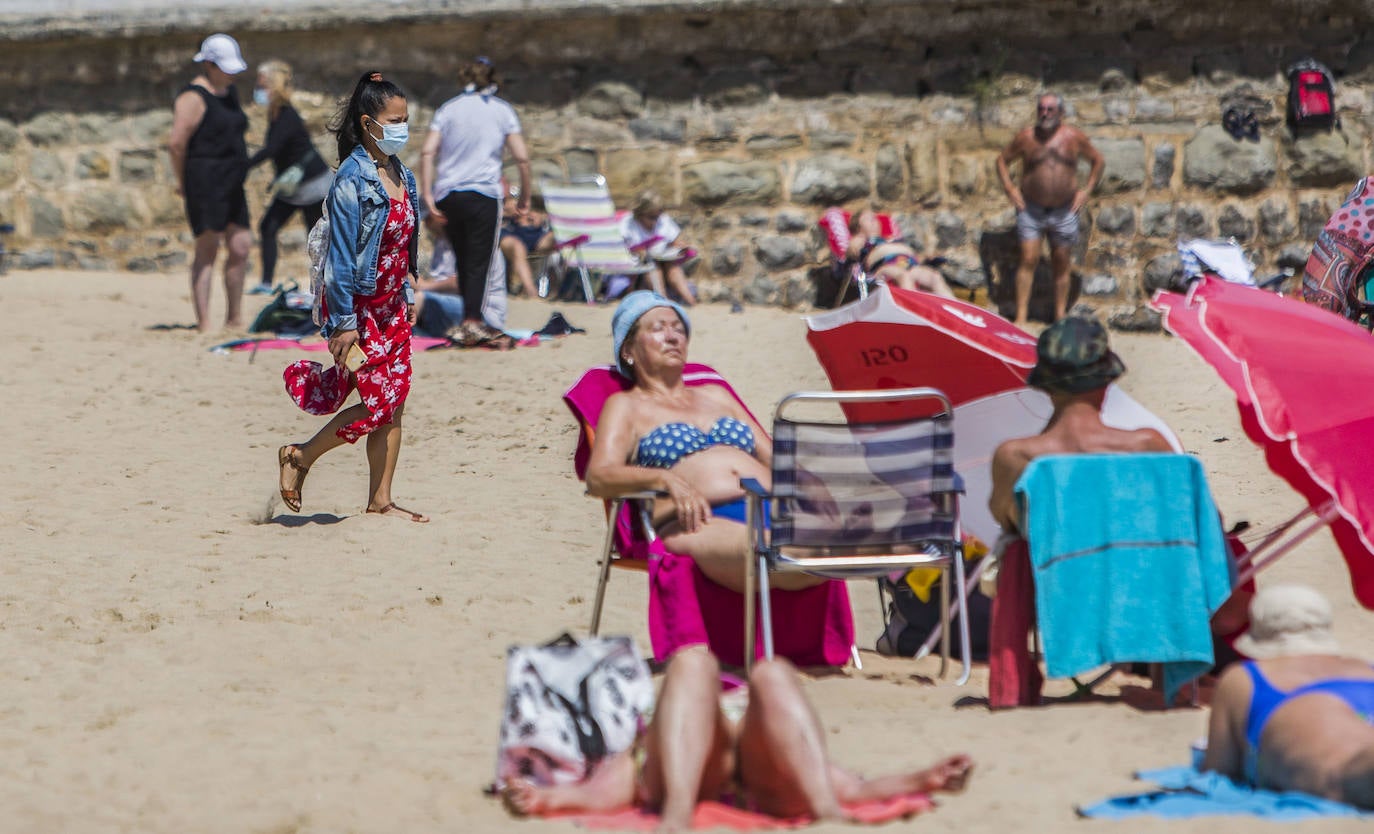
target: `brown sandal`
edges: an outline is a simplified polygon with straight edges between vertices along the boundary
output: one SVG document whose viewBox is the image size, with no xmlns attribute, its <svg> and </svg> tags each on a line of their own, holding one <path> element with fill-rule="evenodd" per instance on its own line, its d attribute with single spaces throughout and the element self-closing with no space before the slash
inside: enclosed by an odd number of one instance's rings
<svg viewBox="0 0 1374 834">
<path fill-rule="evenodd" d="M 301 493 L 304 479 L 310 467 L 304 467 L 291 458 L 291 450 L 300 448 L 292 443 L 279 448 L 278 456 L 279 468 L 284 476 L 287 466 L 299 473 L 295 488 L 280 487 L 280 495 L 285 506 L 293 512 L 299 512 L 302 505 L 302 497 Z"/>
<path fill-rule="evenodd" d="M 382 507 L 377 509 L 367 508 L 365 513 L 372 513 L 386 515 L 394 511 L 405 514 L 410 521 L 417 523 L 428 523 L 430 519 L 422 514 L 402 508 L 393 501 Z"/>
</svg>

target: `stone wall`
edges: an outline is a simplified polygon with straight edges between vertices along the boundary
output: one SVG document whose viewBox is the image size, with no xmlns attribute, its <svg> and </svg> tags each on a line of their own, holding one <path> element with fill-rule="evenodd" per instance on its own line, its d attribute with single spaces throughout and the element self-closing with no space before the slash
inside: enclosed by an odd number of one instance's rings
<svg viewBox="0 0 1374 834">
<path fill-rule="evenodd" d="M 334 144 L 322 131 L 334 101 L 363 65 L 381 67 L 412 91 L 412 121 L 420 128 L 447 94 L 456 61 L 479 50 L 496 56 L 507 76 L 506 93 L 520 110 L 538 174 L 605 173 L 620 205 L 646 186 L 662 191 L 705 258 L 696 277 L 707 297 L 801 306 L 827 295 L 814 223 L 824 205 L 870 203 L 895 214 L 924 250 L 948 256 L 947 275 L 958 284 L 979 285 L 1013 221 L 993 168 L 996 153 L 1033 115 L 1033 95 L 1048 84 L 1068 97 L 1072 121 L 1086 130 L 1109 160 L 1105 179 L 1085 213 L 1079 268 L 1084 293 L 1107 302 L 1137 303 L 1149 262 L 1173 250 L 1176 236 L 1233 236 L 1251 251 L 1261 272 L 1304 257 L 1310 238 L 1368 164 L 1365 139 L 1374 125 L 1362 12 L 1331 3 L 1309 3 L 1312 19 L 1288 32 L 1272 8 L 1240 28 L 1207 30 L 1205 6 L 1166 31 L 1161 11 L 1130 6 L 1060 21 L 1050 3 L 980 7 L 984 22 L 1011 22 L 1037 10 L 1046 23 L 1002 31 L 1003 40 L 916 12 L 935 10 L 931 3 L 880 3 L 851 6 L 736 2 L 714 16 L 668 7 L 588 17 L 567 9 L 562 22 L 532 21 L 491 11 L 462 20 L 440 17 L 356 26 L 318 21 L 239 32 L 249 63 L 286 55 L 294 61 L 303 90 L 297 101 L 329 159 Z M 186 61 L 202 32 L 140 30 L 109 38 L 81 30 L 48 40 L 32 33 L 0 53 L 0 71 L 12 72 L 14 96 L 0 100 L 0 221 L 14 223 L 12 264 L 167 271 L 183 268 L 190 244 L 164 152 L 171 96 L 191 73 Z M 1343 73 L 1337 95 L 1344 129 L 1295 141 L 1282 126 L 1283 64 L 1308 50 Z M 1224 102 L 1246 101 L 1262 119 L 1259 140 L 1233 140 L 1218 126 Z M 284 276 L 301 275 L 303 228 L 284 232 Z M 251 182 L 250 205 L 262 207 L 268 174 L 260 169 Z M 252 141 L 259 141 L 265 114 L 251 107 Z M 1050 38 L 1053 24 L 1078 32 L 1079 40 Z"/>
</svg>

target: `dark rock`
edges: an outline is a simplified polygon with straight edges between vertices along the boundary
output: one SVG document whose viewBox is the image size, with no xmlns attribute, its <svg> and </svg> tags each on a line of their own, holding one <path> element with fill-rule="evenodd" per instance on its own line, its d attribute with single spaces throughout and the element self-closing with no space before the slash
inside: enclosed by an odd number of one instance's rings
<svg viewBox="0 0 1374 834">
<path fill-rule="evenodd" d="M 771 279 L 767 275 L 759 274 L 744 284 L 741 294 L 744 301 L 750 304 L 771 305 L 776 304 L 779 296 L 779 286 Z"/>
<path fill-rule="evenodd" d="M 807 259 L 805 246 L 797 238 L 778 236 L 760 236 L 754 240 L 754 256 L 761 266 L 771 271 L 797 268 L 803 266 Z"/>
<path fill-rule="evenodd" d="M 1131 87 L 1131 82 L 1127 75 L 1119 69 L 1113 68 L 1104 71 L 1099 80 L 1099 88 L 1101 92 L 1118 92 L 1126 90 Z"/>
<path fill-rule="evenodd" d="M 639 91 L 622 82 L 608 81 L 594 85 L 577 101 L 577 108 L 580 113 L 598 119 L 612 119 L 640 116 L 643 110 L 643 98 Z"/>
<path fill-rule="evenodd" d="M 1151 173 L 1151 187 L 1156 190 L 1168 188 L 1171 183 L 1175 168 L 1176 150 L 1173 144 L 1165 142 L 1156 146 L 1153 154 L 1154 158 Z"/>
<path fill-rule="evenodd" d="M 733 219 L 727 215 L 721 214 L 715 214 L 710 219 L 710 227 L 715 230 L 725 229 L 733 226 Z"/>
<path fill-rule="evenodd" d="M 791 187 L 791 195 L 794 202 L 800 202 L 826 205 L 845 202 L 867 196 L 870 192 L 870 180 L 867 168 L 863 163 L 853 159 L 832 155 L 819 155 L 801 161 L 797 166 Z"/>
<path fill-rule="evenodd" d="M 1129 121 L 1131 114 L 1131 102 L 1123 97 L 1112 97 L 1102 100 L 1103 112 L 1106 121 L 1110 123 L 1121 124 Z"/>
<path fill-rule="evenodd" d="M 686 121 L 683 117 L 675 118 L 642 118 L 632 119 L 629 123 L 629 129 L 636 138 L 642 141 L 657 141 L 678 144 L 683 142 L 685 134 Z"/>
<path fill-rule="evenodd" d="M 1316 132 L 1299 137 L 1289 146 L 1287 172 L 1292 184 L 1297 187 L 1321 188 L 1353 185 L 1364 173 L 1360 141 L 1343 130 L 1327 132 Z"/>
<path fill-rule="evenodd" d="M 78 269 L 89 271 L 107 271 L 112 269 L 112 263 L 107 259 L 95 256 L 85 255 L 78 255 L 76 259 L 76 265 Z"/>
<path fill-rule="evenodd" d="M 18 253 L 15 263 L 19 269 L 44 269 L 56 266 L 57 260 L 55 252 L 51 249 L 41 249 L 39 250 L 28 250 Z"/>
<path fill-rule="evenodd" d="M 853 132 L 839 131 L 815 130 L 810 133 L 810 146 L 816 150 L 824 150 L 844 148 L 852 146 L 856 140 L 857 136 Z"/>
<path fill-rule="evenodd" d="M 790 309 L 808 308 L 813 304 L 814 287 L 807 273 L 795 271 L 779 276 L 780 285 L 779 302 L 783 307 Z"/>
<path fill-rule="evenodd" d="M 563 153 L 563 159 L 570 177 L 590 176 L 599 173 L 599 164 L 596 151 L 591 148 L 577 147 L 565 149 Z"/>
<path fill-rule="evenodd" d="M 1147 96 L 1143 96 L 1136 102 L 1135 115 L 1135 122 L 1154 122 L 1169 121 L 1175 118 L 1176 110 L 1172 103 Z"/>
<path fill-rule="evenodd" d="M 143 273 L 159 271 L 158 265 L 153 258 L 144 256 L 137 256 L 128 260 L 125 265 L 126 271 Z"/>
<path fill-rule="evenodd" d="M 118 166 L 120 178 L 124 183 L 150 183 L 156 179 L 158 161 L 156 152 L 149 149 L 125 150 L 120 154 Z"/>
<path fill-rule="evenodd" d="M 31 153 L 29 167 L 29 179 L 38 183 L 55 183 L 66 179 L 66 169 L 61 159 L 57 154 L 42 150 L 36 149 Z"/>
<path fill-rule="evenodd" d="M 1156 257 L 1150 260 L 1145 267 L 1142 278 L 1143 287 L 1148 295 L 1152 295 L 1159 290 L 1181 290 L 1184 286 L 1184 278 L 1182 260 L 1177 252 L 1170 252 Z"/>
<path fill-rule="evenodd" d="M 1161 314 L 1146 306 L 1143 305 L 1115 312 L 1108 317 L 1107 324 L 1112 329 L 1125 332 L 1135 332 L 1158 333 L 1163 331 Z"/>
<path fill-rule="evenodd" d="M 784 209 L 778 213 L 775 219 L 775 228 L 778 232 L 787 233 L 794 233 L 808 230 L 813 225 L 809 217 L 801 213 Z"/>
<path fill-rule="evenodd" d="M 749 137 L 745 142 L 746 149 L 753 153 L 766 154 L 797 148 L 803 144 L 802 136 L 795 134 L 788 134 L 779 136 L 768 134 L 762 134 Z"/>
<path fill-rule="evenodd" d="M 31 221 L 31 232 L 34 238 L 59 238 L 65 234 L 66 226 L 61 208 L 42 197 L 34 195 L 28 199 Z"/>
<path fill-rule="evenodd" d="M 986 271 L 980 264 L 963 262 L 956 259 L 951 259 L 942 264 L 938 269 L 949 284 L 953 287 L 971 291 L 975 291 L 986 287 L 988 283 Z"/>
<path fill-rule="evenodd" d="M 10 151 L 19 141 L 20 134 L 19 130 L 15 124 L 7 119 L 0 118 L 0 147 Z"/>
<path fill-rule="evenodd" d="M 1190 205 L 1178 206 L 1175 216 L 1176 228 L 1179 236 L 1190 238 L 1203 238 L 1212 236 L 1212 229 L 1210 221 L 1202 208 Z"/>
<path fill-rule="evenodd" d="M 953 249 L 963 245 L 967 239 L 967 227 L 965 223 L 958 215 L 948 211 L 941 211 L 934 217 L 935 233 L 937 244 L 937 250 Z"/>
<path fill-rule="evenodd" d="M 70 140 L 72 131 L 72 123 L 70 117 L 58 112 L 49 112 L 39 115 L 23 126 L 22 130 L 25 136 L 36 146 L 50 146 L 65 143 Z"/>
<path fill-rule="evenodd" d="M 716 244 L 712 249 L 710 257 L 710 268 L 712 273 L 719 276 L 732 276 L 738 274 L 744 262 L 745 250 L 743 244 L 735 240 L 726 240 Z"/>
<path fill-rule="evenodd" d="M 116 118 L 108 114 L 90 113 L 77 116 L 72 136 L 76 143 L 87 145 L 102 145 L 116 140 L 115 132 Z"/>
<path fill-rule="evenodd" d="M 579 145 L 603 148 L 627 146 L 633 143 L 633 135 L 626 129 L 614 122 L 582 117 L 572 119 L 569 126 L 571 140 Z"/>
<path fill-rule="evenodd" d="M 742 226 L 759 228 L 769 225 L 769 219 L 768 215 L 760 213 L 747 213 L 740 216 L 740 223 Z"/>
<path fill-rule="evenodd" d="M 1236 242 L 1244 243 L 1250 241 L 1255 236 L 1255 221 L 1244 214 L 1240 207 L 1234 204 L 1228 204 L 1223 208 L 1218 216 L 1218 230 L 1221 236 L 1235 238 Z"/>
<path fill-rule="evenodd" d="M 1293 269 L 1299 276 L 1303 271 L 1310 256 L 1311 252 L 1310 246 L 1302 244 L 1289 244 L 1281 249 L 1276 259 L 1277 266 L 1281 269 L 1286 268 Z"/>
<path fill-rule="evenodd" d="M 781 191 L 781 181 L 777 166 L 766 162 L 733 162 L 721 160 L 712 160 L 685 166 L 682 170 L 682 185 L 684 196 L 695 205 L 706 207 L 725 205 L 767 205 L 777 200 Z"/>
<path fill-rule="evenodd" d="M 189 261 L 189 257 L 187 252 L 179 250 L 175 250 L 158 254 L 155 258 L 156 263 L 159 270 L 169 270 L 173 268 L 185 266 Z"/>
<path fill-rule="evenodd" d="M 1116 205 L 1103 208 L 1098 211 L 1096 219 L 1096 227 L 1104 233 L 1115 236 L 1130 235 L 1134 234 L 1135 228 L 1135 217 L 1133 208 L 1128 205 Z"/>
<path fill-rule="evenodd" d="M 1334 210 L 1323 200 L 1317 199 L 1303 201 L 1299 203 L 1299 237 L 1311 241 L 1319 235 L 1332 214 Z"/>
<path fill-rule="evenodd" d="M 1153 238 L 1173 238 L 1175 234 L 1175 210 L 1171 203 L 1148 203 L 1142 209 L 1140 227 L 1141 234 Z"/>
<path fill-rule="evenodd" d="M 1277 174 L 1275 149 L 1272 140 L 1262 134 L 1258 142 L 1234 140 L 1221 125 L 1209 125 L 1201 129 L 1184 147 L 1184 182 L 1188 185 L 1238 195 L 1253 194 L 1272 185 Z"/>
<path fill-rule="evenodd" d="M 721 116 L 717 116 L 709 121 L 701 131 L 695 137 L 694 141 L 710 149 L 716 149 L 735 144 L 738 140 L 737 126 L 734 120 Z M 693 121 L 694 128 L 702 120 Z"/>
<path fill-rule="evenodd" d="M 1288 205 L 1285 201 L 1270 199 L 1261 204 L 1258 214 L 1260 235 L 1267 243 L 1278 243 L 1292 238 L 1296 233 L 1296 228 L 1290 215 Z"/>
<path fill-rule="evenodd" d="M 109 179 L 111 172 L 111 165 L 109 159 L 99 151 L 84 151 L 78 155 L 76 163 L 76 174 L 79 179 Z"/>
<path fill-rule="evenodd" d="M 1105 160 L 1104 174 L 1097 190 L 1099 195 L 1109 195 L 1139 189 L 1144 185 L 1146 176 L 1144 142 L 1139 139 L 1100 139 L 1093 142 Z"/>
<path fill-rule="evenodd" d="M 893 144 L 884 144 L 877 149 L 875 161 L 875 185 L 878 196 L 885 200 L 896 200 L 902 196 L 905 186 L 905 172 L 901 151 Z"/>
<path fill-rule="evenodd" d="M 983 162 L 980 158 L 972 156 L 954 156 L 949 162 L 947 167 L 949 188 L 955 194 L 962 197 L 966 197 L 976 194 L 982 186 Z"/>
</svg>

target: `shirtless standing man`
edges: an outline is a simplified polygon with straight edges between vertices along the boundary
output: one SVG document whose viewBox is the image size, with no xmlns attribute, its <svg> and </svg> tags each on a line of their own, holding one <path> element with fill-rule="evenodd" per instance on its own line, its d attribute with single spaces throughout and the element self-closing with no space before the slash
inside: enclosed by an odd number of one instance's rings
<svg viewBox="0 0 1374 834">
<path fill-rule="evenodd" d="M 1173 452 L 1167 439 L 1156 429 L 1123 430 L 1107 426 L 1100 417 L 1107 386 L 1125 371 L 1124 363 L 1110 348 L 1105 327 L 1095 318 L 1075 315 L 1062 318 L 1041 333 L 1037 346 L 1037 363 L 1027 383 L 1048 393 L 1054 408 L 1048 423 L 1039 435 L 1005 441 L 995 451 L 992 463 L 992 485 L 989 506 L 995 520 L 1007 531 L 1020 530 L 1020 520 L 1014 493 L 1015 484 L 1031 460 L 1044 455 L 1116 452 Z"/>
<path fill-rule="evenodd" d="M 1027 325 L 1029 302 L 1035 268 L 1040 256 L 1042 237 L 1049 237 L 1055 298 L 1054 321 L 1066 315 L 1072 247 L 1078 238 L 1078 212 L 1103 175 L 1104 159 L 1081 130 L 1062 124 L 1064 101 L 1060 95 L 1049 93 L 1038 97 L 1036 124 L 1022 130 L 997 158 L 997 167 L 1003 188 L 1016 209 L 1020 256 L 1016 279 L 1016 325 Z M 1081 190 L 1077 186 L 1077 165 L 1080 157 L 1092 164 L 1087 183 Z M 1011 179 L 1010 165 L 1018 159 L 1023 163 L 1020 188 Z"/>
</svg>

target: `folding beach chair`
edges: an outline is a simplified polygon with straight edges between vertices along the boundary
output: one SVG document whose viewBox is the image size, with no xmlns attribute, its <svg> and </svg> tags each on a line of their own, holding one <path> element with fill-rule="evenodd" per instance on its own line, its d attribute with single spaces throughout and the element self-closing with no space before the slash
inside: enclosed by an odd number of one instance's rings
<svg viewBox="0 0 1374 834">
<path fill-rule="evenodd" d="M 710 581 L 690 558 L 667 551 L 655 535 L 648 511 L 654 493 L 636 493 L 606 501 L 607 528 L 602 547 L 589 631 L 595 636 L 599 629 L 606 589 L 612 568 L 648 572 L 649 584 L 648 629 L 655 658 L 664 662 L 677 648 L 705 642 L 725 664 L 744 666 L 747 649 L 739 625 L 746 608 L 744 596 Z M 786 624 L 786 633 L 779 638 L 777 653 L 802 666 L 840 666 L 857 657 L 849 596 L 843 582 L 827 582 L 803 591 L 773 591 L 771 602 L 778 621 Z M 579 423 L 580 434 L 573 464 L 579 479 L 584 479 L 602 408 L 610 396 L 631 386 L 631 382 L 609 365 L 590 368 L 565 394 L 563 399 Z M 708 366 L 690 362 L 683 371 L 686 385 L 719 385 L 738 400 L 738 396 L 722 377 Z"/>
<path fill-rule="evenodd" d="M 849 256 L 848 248 L 851 238 L 849 230 L 850 213 L 838 207 L 832 207 L 824 211 L 817 224 L 825 236 L 831 259 L 831 268 L 840 287 L 834 301 L 834 307 L 842 303 L 851 285 L 857 286 L 859 298 L 866 298 L 871 287 L 876 280 L 865 271 L 863 263 Z M 900 233 L 891 215 L 877 214 L 883 237 L 897 237 Z"/>
<path fill-rule="evenodd" d="M 863 391 L 799 392 L 783 398 L 773 416 L 774 449 L 771 493 L 751 478 L 740 481 L 747 493 L 752 552 L 747 554 L 746 601 L 752 609 L 755 583 L 759 587 L 764 657 L 773 657 L 774 628 L 769 603 L 769 573 L 798 572 L 835 578 L 877 577 L 917 567 L 941 568 L 942 677 L 949 663 L 951 615 L 949 588 L 956 588 L 963 663 L 960 686 L 968 680 L 971 664 L 958 503 L 960 489 L 953 465 L 953 408 L 944 393 L 930 387 Z M 746 656 L 753 656 L 753 610 L 745 611 Z M 844 409 L 844 417 L 834 416 L 835 404 Z M 927 417 L 936 403 L 940 410 Z"/>
<path fill-rule="evenodd" d="M 594 272 L 600 276 L 644 274 L 652 267 L 634 256 L 627 248 L 621 234 L 614 205 L 603 177 L 599 174 L 567 179 L 541 178 L 540 187 L 559 252 L 568 251 L 564 258 L 567 268 L 578 274 L 584 299 L 593 304 L 597 296 L 591 277 Z"/>
</svg>

